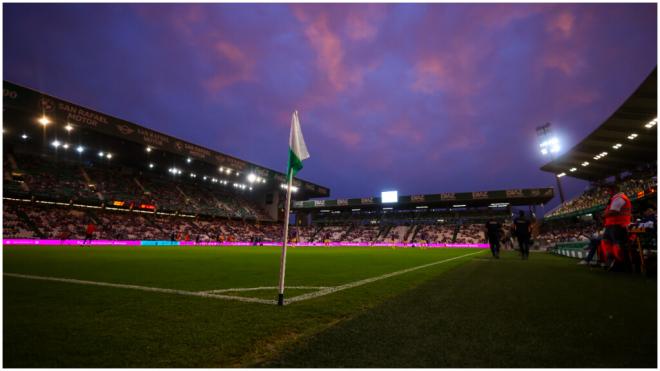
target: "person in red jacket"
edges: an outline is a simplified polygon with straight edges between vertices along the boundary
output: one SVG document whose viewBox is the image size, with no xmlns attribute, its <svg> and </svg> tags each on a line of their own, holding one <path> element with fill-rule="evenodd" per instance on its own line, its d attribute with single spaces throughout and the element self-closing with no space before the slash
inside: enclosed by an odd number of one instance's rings
<svg viewBox="0 0 660 371">
<path fill-rule="evenodd" d="M 85 238 L 83 242 L 83 244 L 84 244 L 89 241 L 90 245 L 96 228 L 93 222 L 91 220 L 87 225 L 85 234 Z"/>
<path fill-rule="evenodd" d="M 617 265 L 627 266 L 627 253 L 626 246 L 628 238 L 628 233 L 627 229 L 631 222 L 632 210 L 631 200 L 622 192 L 619 192 L 619 187 L 615 184 L 611 184 L 606 188 L 610 196 L 611 196 L 603 214 L 604 224 L 605 228 L 599 253 L 602 261 L 608 269 L 612 269 Z"/>
</svg>

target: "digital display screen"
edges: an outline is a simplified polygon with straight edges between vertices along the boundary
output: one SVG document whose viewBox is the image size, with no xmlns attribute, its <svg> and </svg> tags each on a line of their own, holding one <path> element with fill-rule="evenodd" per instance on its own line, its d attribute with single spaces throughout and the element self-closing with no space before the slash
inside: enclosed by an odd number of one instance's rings
<svg viewBox="0 0 660 371">
<path fill-rule="evenodd" d="M 385 204 L 386 203 L 397 203 L 398 201 L 398 191 L 385 191 L 381 193 L 381 203 Z"/>
</svg>

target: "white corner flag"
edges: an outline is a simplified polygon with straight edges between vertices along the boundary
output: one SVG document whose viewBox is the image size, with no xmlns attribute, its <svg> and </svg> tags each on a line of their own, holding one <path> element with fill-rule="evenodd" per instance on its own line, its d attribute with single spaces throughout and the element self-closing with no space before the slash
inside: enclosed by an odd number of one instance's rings
<svg viewBox="0 0 660 371">
<path fill-rule="evenodd" d="M 278 305 L 284 305 L 284 283 L 286 264 L 286 257 L 288 237 L 288 228 L 289 222 L 292 181 L 295 174 L 303 168 L 302 161 L 310 157 L 302 134 L 297 110 L 292 115 L 289 143 L 289 149 L 287 171 L 287 194 L 285 207 L 284 224 L 283 245 L 280 266 Z"/>
</svg>

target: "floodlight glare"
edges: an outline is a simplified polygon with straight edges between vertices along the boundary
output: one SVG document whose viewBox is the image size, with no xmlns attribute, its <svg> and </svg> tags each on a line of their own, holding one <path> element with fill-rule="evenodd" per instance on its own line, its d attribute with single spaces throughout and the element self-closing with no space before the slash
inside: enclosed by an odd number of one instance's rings
<svg viewBox="0 0 660 371">
<path fill-rule="evenodd" d="M 84 151 L 84 147 L 82 146 L 78 146 L 76 149 L 76 150 L 78 153 L 82 153 Z"/>
<path fill-rule="evenodd" d="M 630 140 L 634 140 L 638 135 L 637 133 L 634 133 L 630 134 L 627 138 Z"/>
<path fill-rule="evenodd" d="M 585 167 L 589 165 L 589 162 L 586 161 L 582 163 L 581 166 Z"/>
<path fill-rule="evenodd" d="M 570 172 L 574 172 L 578 169 L 574 167 L 572 168 L 570 168 Z"/>
<path fill-rule="evenodd" d="M 152 148 L 148 146 L 147 148 L 146 146 L 146 152 L 151 152 L 152 150 Z"/>
<path fill-rule="evenodd" d="M 106 156 L 107 159 L 110 159 L 114 156 L 110 153 L 108 153 Z"/>
<path fill-rule="evenodd" d="M 149 168 L 153 168 L 154 166 L 154 164 L 153 163 L 149 163 Z"/>
<path fill-rule="evenodd" d="M 69 146 L 66 142 L 65 145 L 64 143 L 62 147 L 65 149 L 68 149 L 69 147 Z"/>
<path fill-rule="evenodd" d="M 54 140 L 51 144 L 53 147 L 58 148 L 61 144 L 58 140 Z"/>
<path fill-rule="evenodd" d="M 190 163 L 192 161 L 191 158 L 187 158 L 186 161 L 188 163 Z"/>
<path fill-rule="evenodd" d="M 381 203 L 394 203 L 398 202 L 398 191 L 385 191 L 381 192 Z"/>
<path fill-rule="evenodd" d="M 67 123 L 66 127 L 65 125 L 65 129 L 68 133 L 69 132 L 73 130 L 73 126 L 72 125 Z"/>
<path fill-rule="evenodd" d="M 42 126 L 46 126 L 51 123 L 51 121 L 48 117 L 44 115 L 38 119 L 38 121 Z"/>
<path fill-rule="evenodd" d="M 540 143 L 539 145 L 541 152 L 542 155 L 546 155 L 549 153 L 557 153 L 561 150 L 560 144 L 558 138 L 554 137 Z"/>
<path fill-rule="evenodd" d="M 565 176 L 566 174 L 567 173 L 563 172 L 559 174 L 557 174 L 558 179 L 559 178 Z"/>
<path fill-rule="evenodd" d="M 250 183 L 254 183 L 257 179 L 257 176 L 255 174 L 251 173 L 249 175 L 248 173 L 247 179 Z"/>
<path fill-rule="evenodd" d="M 616 143 L 616 144 L 612 146 L 612 148 L 617 150 L 622 147 L 622 144 L 618 143 Z"/>
<path fill-rule="evenodd" d="M 21 138 L 25 140 L 28 139 L 28 135 L 27 134 L 23 134 L 22 133 Z"/>
</svg>

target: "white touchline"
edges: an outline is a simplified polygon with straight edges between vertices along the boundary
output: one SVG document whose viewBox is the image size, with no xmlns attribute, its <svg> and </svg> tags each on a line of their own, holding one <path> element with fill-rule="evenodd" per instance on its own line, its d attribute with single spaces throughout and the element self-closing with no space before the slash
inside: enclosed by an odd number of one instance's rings
<svg viewBox="0 0 660 371">
<path fill-rule="evenodd" d="M 258 298 L 221 295 L 219 293 L 227 292 L 254 291 L 268 289 L 275 289 L 278 287 L 235 288 L 205 291 L 189 291 L 134 285 L 82 280 L 74 279 L 11 273 L 3 273 L 3 275 L 10 277 L 39 280 L 98 286 L 131 289 L 144 291 L 165 293 L 189 296 L 203 297 L 208 298 L 275 305 L 278 301 Z M 484 251 L 479 251 L 447 259 L 414 267 L 386 274 L 357 281 L 334 287 L 298 286 L 292 286 L 287 288 L 296 289 L 317 289 L 318 291 L 297 296 L 285 300 L 285 304 L 289 304 L 300 301 L 307 300 L 367 284 L 373 282 L 443 263 L 480 253 Z"/>
<path fill-rule="evenodd" d="M 338 286 L 329 288 L 315 292 L 301 295 L 285 300 L 285 304 L 306 300 L 326 295 L 351 288 L 359 286 L 387 278 L 411 272 L 420 269 L 451 261 L 457 259 L 483 252 L 484 251 L 477 251 L 479 252 L 470 253 L 436 262 L 431 263 L 394 272 L 375 277 L 369 278 Z"/>
<path fill-rule="evenodd" d="M 61 282 L 88 285 L 130 289 L 145 291 L 165 293 L 218 299 L 242 301 L 243 302 L 251 302 L 267 304 L 276 304 L 276 300 L 271 300 L 255 298 L 213 294 L 205 292 L 197 292 L 181 290 L 160 288 L 135 285 L 121 284 L 73 279 L 42 276 L 29 275 L 12 273 L 4 273 L 5 276 L 28 279 Z"/>
</svg>

